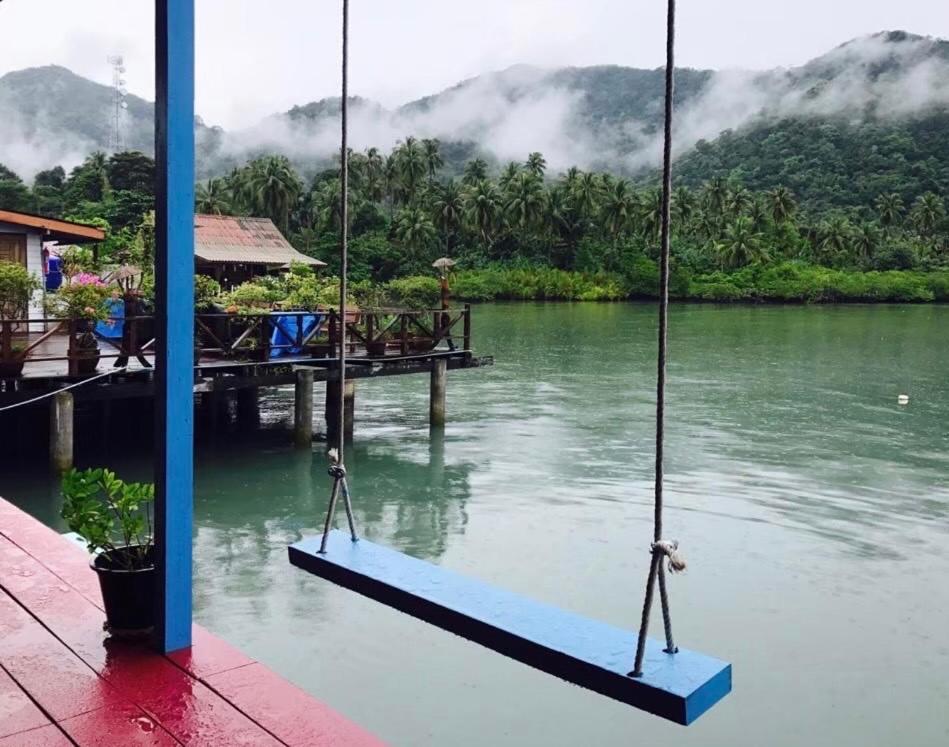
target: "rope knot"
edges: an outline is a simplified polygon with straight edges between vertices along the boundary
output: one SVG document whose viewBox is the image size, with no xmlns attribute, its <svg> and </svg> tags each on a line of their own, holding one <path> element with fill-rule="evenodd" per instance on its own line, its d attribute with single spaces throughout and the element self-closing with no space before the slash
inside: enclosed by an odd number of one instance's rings
<svg viewBox="0 0 949 747">
<path fill-rule="evenodd" d="M 335 479 L 338 480 L 345 478 L 347 473 L 345 468 L 339 461 L 338 449 L 330 449 L 327 455 L 330 463 L 328 470 L 328 474 Z"/>
<path fill-rule="evenodd" d="M 670 573 L 675 574 L 686 570 L 687 564 L 684 558 L 678 551 L 679 543 L 674 540 L 661 540 L 651 544 L 651 552 L 654 554 L 663 554 L 668 560 L 668 569 Z"/>
</svg>

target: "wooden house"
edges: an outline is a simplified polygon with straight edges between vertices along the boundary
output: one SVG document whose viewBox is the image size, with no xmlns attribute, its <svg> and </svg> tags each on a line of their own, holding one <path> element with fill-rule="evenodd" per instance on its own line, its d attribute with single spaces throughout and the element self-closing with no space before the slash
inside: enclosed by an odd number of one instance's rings
<svg viewBox="0 0 949 747">
<path fill-rule="evenodd" d="M 324 267 L 325 263 L 300 253 L 285 238 L 270 219 L 264 218 L 197 214 L 195 218 L 195 250 L 196 272 L 213 277 L 226 289 L 256 277 L 286 268 L 294 262 L 316 267 Z"/>
</svg>

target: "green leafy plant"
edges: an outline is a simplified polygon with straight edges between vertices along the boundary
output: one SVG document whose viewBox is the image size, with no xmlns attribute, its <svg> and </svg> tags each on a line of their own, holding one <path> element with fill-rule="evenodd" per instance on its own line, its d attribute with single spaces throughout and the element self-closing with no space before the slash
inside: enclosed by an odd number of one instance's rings
<svg viewBox="0 0 949 747">
<path fill-rule="evenodd" d="M 26 312 L 29 301 L 33 293 L 40 288 L 40 283 L 37 278 L 19 263 L 0 261 L 0 321 L 4 320 L 21 318 Z"/>
<path fill-rule="evenodd" d="M 203 311 L 208 310 L 216 299 L 221 295 L 221 287 L 217 280 L 208 276 L 200 275 L 195 275 L 194 282 L 194 302 L 196 310 Z"/>
<path fill-rule="evenodd" d="M 106 552 L 117 567 L 127 570 L 138 570 L 152 566 L 151 551 L 153 546 L 152 511 L 154 496 L 154 485 L 145 483 L 130 483 L 117 478 L 114 472 L 102 468 L 79 471 L 74 468 L 64 476 L 61 487 L 64 502 L 61 514 L 70 530 L 82 536 L 91 552 Z"/>
</svg>

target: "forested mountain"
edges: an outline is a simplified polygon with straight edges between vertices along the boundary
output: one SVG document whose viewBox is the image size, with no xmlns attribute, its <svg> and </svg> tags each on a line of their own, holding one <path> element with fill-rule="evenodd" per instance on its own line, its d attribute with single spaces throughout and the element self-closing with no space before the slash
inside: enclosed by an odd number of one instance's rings
<svg viewBox="0 0 949 747">
<path fill-rule="evenodd" d="M 897 193 L 908 203 L 924 192 L 946 194 L 949 185 L 949 42 L 896 31 L 855 39 L 798 68 L 760 72 L 677 70 L 677 179 L 691 187 L 721 176 L 759 191 L 784 186 L 793 190 L 806 213 L 863 208 L 882 192 Z M 387 151 L 409 136 L 439 140 L 443 177 L 461 176 L 465 162 L 481 157 L 496 175 L 508 161 L 521 161 L 531 152 L 543 152 L 551 177 L 573 166 L 621 175 L 647 185 L 654 179 L 662 98 L 662 71 L 606 66 L 550 70 L 523 65 L 469 79 L 443 91 L 390 110 L 373 101 L 354 96 L 351 108 L 351 142 L 358 151 L 374 146 Z M 112 90 L 52 65 L 0 76 L 0 161 L 29 184 L 38 171 L 62 164 L 68 169 L 93 151 L 108 149 Z M 339 99 L 329 98 L 292 108 L 245 130 L 228 132 L 198 123 L 199 177 L 223 175 L 259 156 L 284 154 L 307 180 L 332 167 L 338 140 Z M 151 153 L 153 105 L 130 94 L 124 130 L 124 148 Z"/>
</svg>

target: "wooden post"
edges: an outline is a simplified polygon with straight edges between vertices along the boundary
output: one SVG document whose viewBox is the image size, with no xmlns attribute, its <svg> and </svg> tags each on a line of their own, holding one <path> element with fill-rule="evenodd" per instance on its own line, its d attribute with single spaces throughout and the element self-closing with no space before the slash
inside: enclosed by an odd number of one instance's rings
<svg viewBox="0 0 949 747">
<path fill-rule="evenodd" d="M 471 304 L 464 304 L 463 337 L 463 342 L 464 350 L 471 350 Z"/>
<path fill-rule="evenodd" d="M 50 455 L 52 468 L 61 474 L 73 468 L 74 446 L 74 402 L 72 394 L 68 391 L 59 392 L 51 399 L 50 410 Z"/>
<path fill-rule="evenodd" d="M 313 395 L 314 373 L 313 369 L 301 369 L 296 371 L 294 418 L 294 440 L 297 447 L 304 448 L 311 448 L 313 433 Z"/>
<path fill-rule="evenodd" d="M 337 427 L 339 407 L 339 381 L 328 381 L 326 389 L 325 414 L 327 426 L 328 441 L 331 446 L 337 439 Z M 352 442 L 354 435 L 354 417 L 356 388 L 354 380 L 347 378 L 345 392 L 344 437 L 347 442 Z"/>
<path fill-rule="evenodd" d="M 447 359 L 439 358 L 432 361 L 430 388 L 430 427 L 444 427 L 446 420 L 446 396 L 447 374 Z"/>
<path fill-rule="evenodd" d="M 242 428 L 246 426 L 255 429 L 259 427 L 260 421 L 260 417 L 257 387 L 248 387 L 237 390 L 237 413 L 238 421 Z"/>
</svg>

